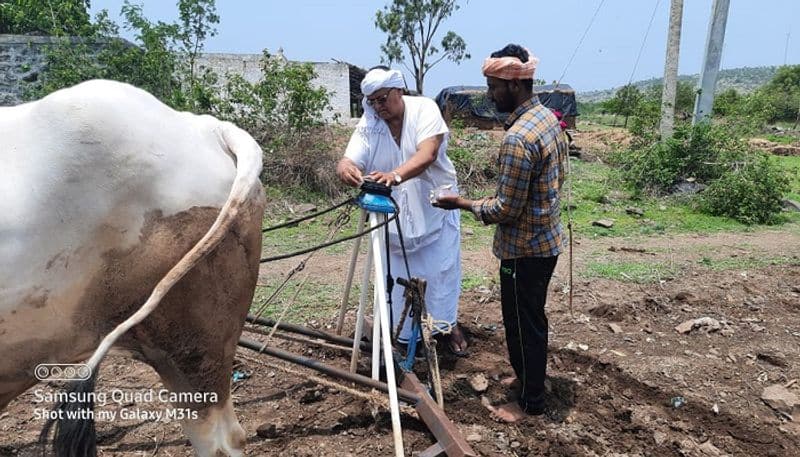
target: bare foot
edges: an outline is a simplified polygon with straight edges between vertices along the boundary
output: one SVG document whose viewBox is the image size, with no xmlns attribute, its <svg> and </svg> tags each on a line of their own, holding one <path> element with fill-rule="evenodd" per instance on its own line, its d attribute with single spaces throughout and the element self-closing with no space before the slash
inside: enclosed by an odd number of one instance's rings
<svg viewBox="0 0 800 457">
<path fill-rule="evenodd" d="M 469 355 L 468 348 L 468 342 L 464 333 L 459 324 L 456 324 L 452 329 L 450 334 L 446 336 L 445 340 L 448 348 L 451 353 L 459 357 L 465 357 Z"/>
<path fill-rule="evenodd" d="M 518 388 L 520 385 L 518 378 L 515 376 L 510 376 L 500 380 L 500 384 L 503 386 L 513 388 Z"/>
<path fill-rule="evenodd" d="M 482 402 L 487 409 L 491 412 L 493 416 L 501 421 L 508 423 L 514 423 L 529 416 L 521 409 L 518 403 L 512 402 L 496 406 L 492 406 L 489 402 Z"/>
</svg>

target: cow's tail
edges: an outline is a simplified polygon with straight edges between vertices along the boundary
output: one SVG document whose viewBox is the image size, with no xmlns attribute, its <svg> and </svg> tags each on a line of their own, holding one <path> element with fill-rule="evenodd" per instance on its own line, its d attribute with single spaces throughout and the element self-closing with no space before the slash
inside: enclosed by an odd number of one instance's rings
<svg viewBox="0 0 800 457">
<path fill-rule="evenodd" d="M 236 175 L 229 195 L 212 226 L 205 234 L 156 285 L 150 296 L 140 309 L 119 325 L 103 339 L 87 363 L 92 375 L 86 380 L 73 383 L 66 398 L 79 401 L 59 403 L 55 409 L 60 412 L 51 416 L 60 418 L 48 421 L 40 436 L 40 443 L 44 445 L 55 421 L 54 452 L 57 457 L 96 457 L 93 392 L 99 365 L 118 338 L 130 329 L 144 320 L 158 305 L 171 288 L 206 255 L 217 247 L 229 230 L 247 200 L 261 192 L 259 177 L 262 166 L 262 150 L 249 134 L 228 122 L 221 122 L 219 128 L 220 142 L 234 158 L 236 163 Z M 43 455 L 47 451 L 43 445 Z"/>
</svg>

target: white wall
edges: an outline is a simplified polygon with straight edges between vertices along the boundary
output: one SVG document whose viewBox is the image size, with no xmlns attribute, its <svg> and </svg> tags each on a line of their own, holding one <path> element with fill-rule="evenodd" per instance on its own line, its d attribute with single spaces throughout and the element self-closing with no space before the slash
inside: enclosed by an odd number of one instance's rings
<svg viewBox="0 0 800 457">
<path fill-rule="evenodd" d="M 333 109 L 325 113 L 325 120 L 332 121 L 337 113 L 339 117 L 339 121 L 344 122 L 350 118 L 350 103 L 349 68 L 347 64 L 334 62 L 326 63 L 312 62 L 317 77 L 312 81 L 317 87 L 325 87 L 330 93 L 330 103 Z M 262 77 L 260 62 L 262 54 L 254 54 L 206 53 L 200 56 L 197 61 L 198 65 L 213 69 L 223 80 L 226 73 L 240 74 L 250 83 L 258 82 Z"/>
</svg>

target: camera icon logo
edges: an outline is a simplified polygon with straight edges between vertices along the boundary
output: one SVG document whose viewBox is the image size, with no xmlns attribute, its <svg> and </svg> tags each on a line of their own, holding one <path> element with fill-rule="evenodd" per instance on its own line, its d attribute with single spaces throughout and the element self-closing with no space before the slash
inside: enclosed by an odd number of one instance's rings
<svg viewBox="0 0 800 457">
<path fill-rule="evenodd" d="M 44 381 L 80 381 L 87 380 L 91 375 L 91 370 L 87 364 L 40 364 L 35 367 L 34 374 L 37 380 Z"/>
</svg>

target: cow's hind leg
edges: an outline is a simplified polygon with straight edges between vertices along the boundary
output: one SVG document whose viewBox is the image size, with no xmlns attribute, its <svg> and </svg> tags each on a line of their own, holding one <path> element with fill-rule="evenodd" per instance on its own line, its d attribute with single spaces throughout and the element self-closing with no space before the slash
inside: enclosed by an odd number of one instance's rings
<svg viewBox="0 0 800 457">
<path fill-rule="evenodd" d="M 242 451 L 246 440 L 245 432 L 236 418 L 231 400 L 229 396 L 226 401 L 210 407 L 200 412 L 197 419 L 187 420 L 183 422 L 185 432 L 192 443 L 199 457 L 214 457 L 220 450 L 230 457 L 238 457 L 243 455 Z"/>
<path fill-rule="evenodd" d="M 156 369 L 170 393 L 172 404 L 163 407 L 175 409 L 177 418 L 183 415 L 184 429 L 199 456 L 215 456 L 219 451 L 231 456 L 242 455 L 246 435 L 235 417 L 230 394 L 233 361 L 244 320 L 250 305 L 258 273 L 258 263 L 260 252 L 260 231 L 252 233 L 240 233 L 236 227 L 217 248 L 173 288 L 156 311 L 135 330 L 134 338 L 146 361 Z"/>
<path fill-rule="evenodd" d="M 237 420 L 230 395 L 230 387 L 231 369 L 225 369 L 217 373 L 209 373 L 206 382 L 191 381 L 194 375 L 178 368 L 173 361 L 163 358 L 163 354 L 155 357 L 150 353 L 146 359 L 156 369 L 169 392 L 159 394 L 160 400 L 168 398 L 173 399 L 172 403 L 160 406 L 174 418 L 180 419 L 185 433 L 190 440 L 199 457 L 216 457 L 220 452 L 231 457 L 242 457 L 246 438 L 245 432 Z M 207 361 L 199 360 L 201 364 Z"/>
</svg>

